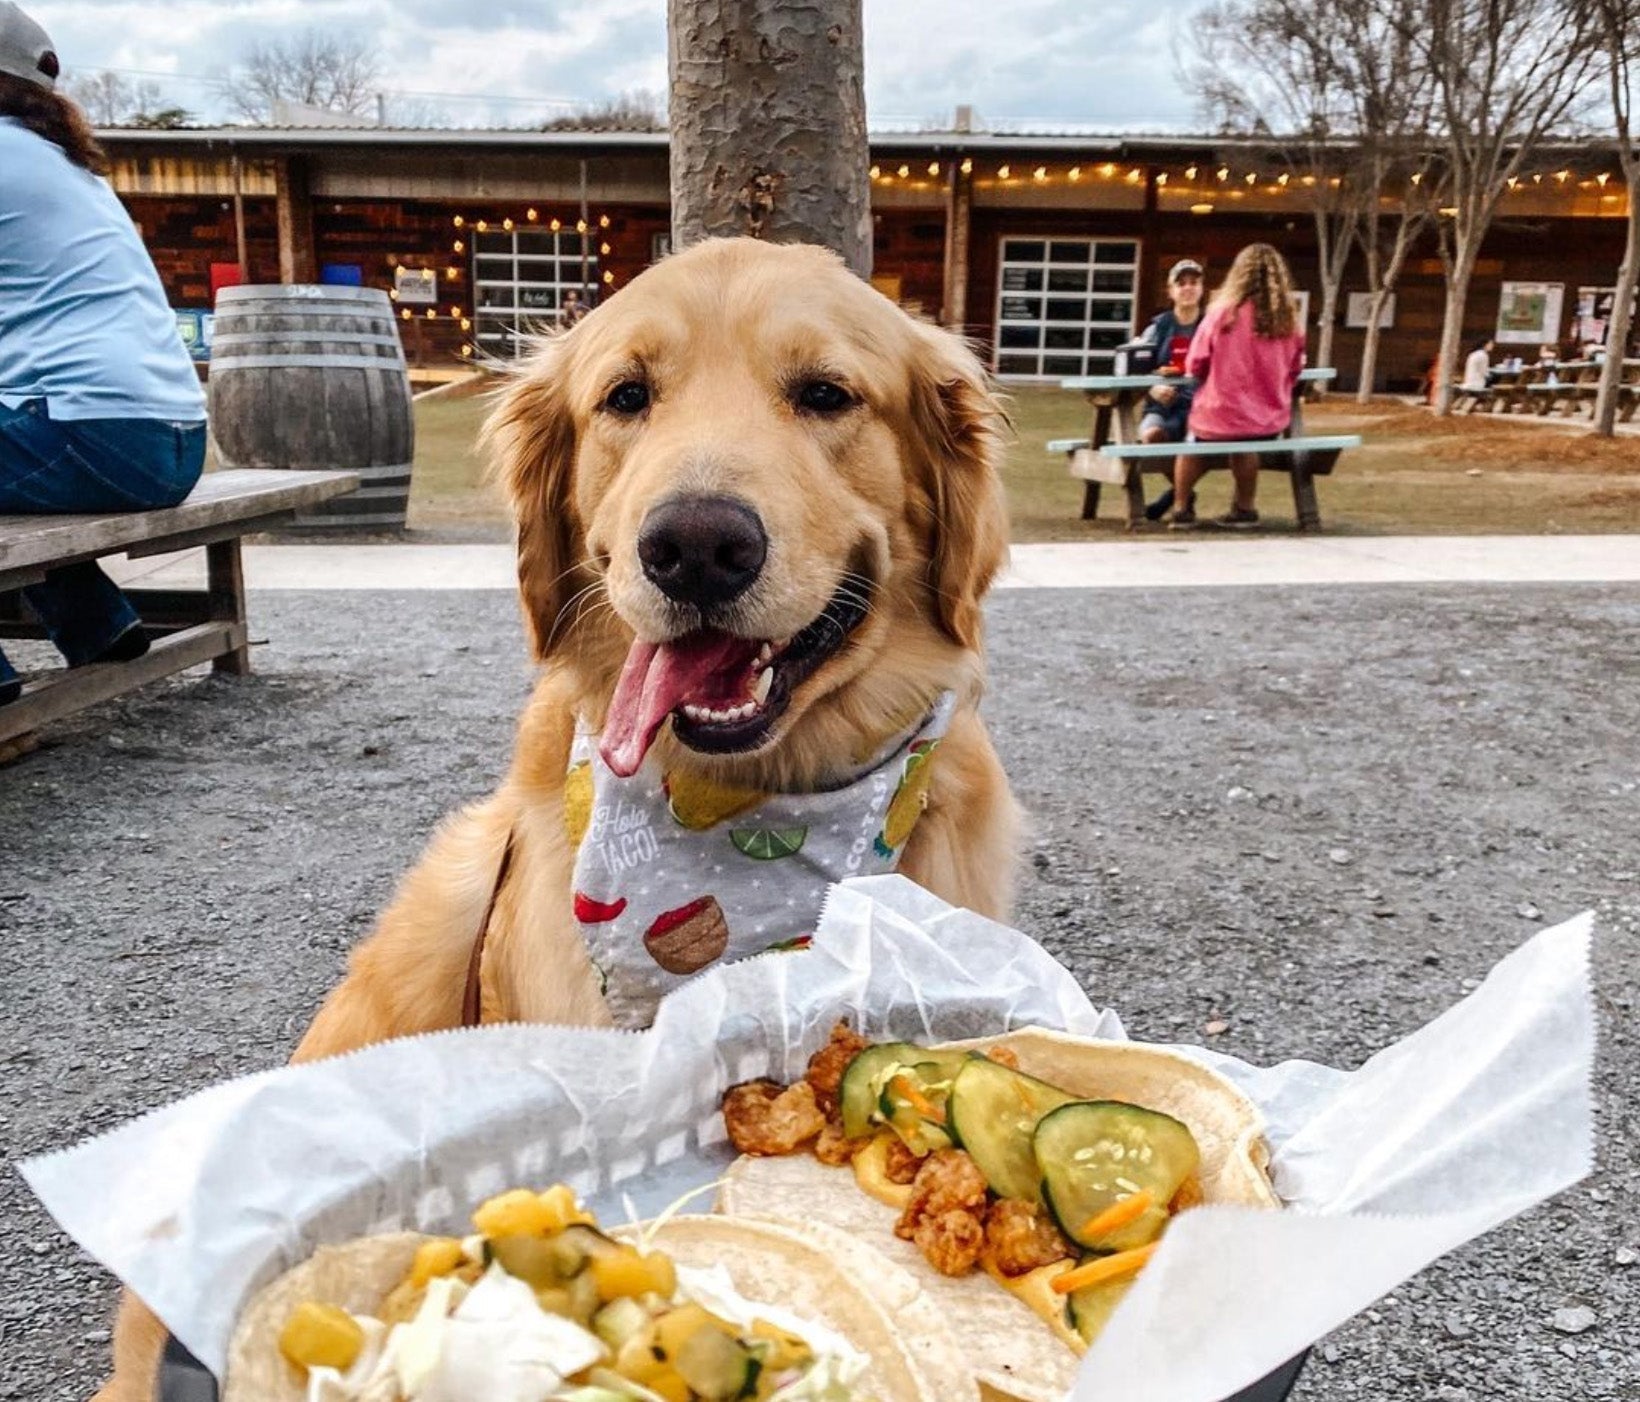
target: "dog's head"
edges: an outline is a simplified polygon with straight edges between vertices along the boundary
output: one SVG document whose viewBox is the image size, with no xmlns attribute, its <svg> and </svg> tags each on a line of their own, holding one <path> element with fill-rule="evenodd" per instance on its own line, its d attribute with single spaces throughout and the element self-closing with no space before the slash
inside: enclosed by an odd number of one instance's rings
<svg viewBox="0 0 1640 1402">
<path fill-rule="evenodd" d="M 695 757 L 751 756 L 791 778 L 812 770 L 820 748 L 857 749 L 916 719 L 940 690 L 977 684 L 982 595 L 1005 557 L 1006 519 L 997 467 L 1002 419 L 981 365 L 957 337 L 909 317 L 822 249 L 739 240 L 711 240 L 656 264 L 572 330 L 544 342 L 503 395 L 486 429 L 518 514 L 520 590 L 537 655 L 579 669 L 590 705 L 605 704 L 603 754 L 616 772 L 633 773 L 669 718 L 673 741 Z"/>
</svg>

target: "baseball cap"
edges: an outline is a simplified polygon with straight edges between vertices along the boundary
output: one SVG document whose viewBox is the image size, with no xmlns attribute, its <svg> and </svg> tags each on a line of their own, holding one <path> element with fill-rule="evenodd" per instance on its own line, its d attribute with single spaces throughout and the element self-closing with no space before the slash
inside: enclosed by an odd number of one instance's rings
<svg viewBox="0 0 1640 1402">
<path fill-rule="evenodd" d="M 1192 274 L 1200 278 L 1205 274 L 1202 264 L 1193 259 L 1185 258 L 1179 260 L 1170 268 L 1167 279 L 1168 284 L 1176 282 L 1181 276 Z"/>
<path fill-rule="evenodd" d="M 31 81 L 48 90 L 54 89 L 59 70 L 59 62 L 51 40 L 44 29 L 10 0 L 0 0 L 0 72 Z"/>
</svg>

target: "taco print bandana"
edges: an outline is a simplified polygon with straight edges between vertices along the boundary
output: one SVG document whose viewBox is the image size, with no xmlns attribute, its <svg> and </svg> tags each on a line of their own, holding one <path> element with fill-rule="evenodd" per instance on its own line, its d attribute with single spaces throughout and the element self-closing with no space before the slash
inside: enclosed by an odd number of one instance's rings
<svg viewBox="0 0 1640 1402">
<path fill-rule="evenodd" d="M 936 752 L 954 709 L 954 694 L 944 692 L 923 722 L 887 745 L 878 759 L 843 787 L 813 793 L 765 793 L 715 784 L 689 774 L 662 772 L 654 751 L 635 775 L 622 779 L 601 762 L 595 734 L 578 728 L 565 781 L 565 821 L 575 853 L 573 910 L 618 1027 L 638 1028 L 650 1025 L 661 996 L 704 968 L 772 950 L 802 948 L 811 941 L 827 887 L 847 877 L 892 872 L 923 808 Z"/>
</svg>

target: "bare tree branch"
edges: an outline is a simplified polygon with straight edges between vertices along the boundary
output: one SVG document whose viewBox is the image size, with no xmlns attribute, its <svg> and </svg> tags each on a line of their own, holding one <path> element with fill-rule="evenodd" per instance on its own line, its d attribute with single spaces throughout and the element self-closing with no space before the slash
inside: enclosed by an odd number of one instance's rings
<svg viewBox="0 0 1640 1402">
<path fill-rule="evenodd" d="M 360 37 L 324 34 L 310 30 L 282 42 L 253 44 L 228 82 L 227 95 L 239 114 L 251 122 L 265 124 L 270 120 L 275 100 L 285 100 L 311 107 L 358 115 L 371 111 L 380 77 L 379 65 L 369 44 Z"/>
<path fill-rule="evenodd" d="M 1611 320 L 1606 333 L 1606 359 L 1603 366 L 1594 409 L 1595 433 L 1608 437 L 1614 434 L 1624 359 L 1629 342 L 1637 289 L 1640 285 L 1640 156 L 1634 149 L 1633 113 L 1640 73 L 1640 0 L 1596 0 L 1599 42 L 1611 108 L 1616 153 L 1627 196 L 1627 226 L 1624 256 L 1617 275 Z"/>
</svg>

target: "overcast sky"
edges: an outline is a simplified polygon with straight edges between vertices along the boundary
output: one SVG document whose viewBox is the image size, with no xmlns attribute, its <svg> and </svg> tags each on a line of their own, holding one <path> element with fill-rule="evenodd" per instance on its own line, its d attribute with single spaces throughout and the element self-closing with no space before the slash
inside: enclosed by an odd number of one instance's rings
<svg viewBox="0 0 1640 1402">
<path fill-rule="evenodd" d="M 65 71 L 106 68 L 158 83 L 167 101 L 208 120 L 227 117 L 219 82 L 250 44 L 311 29 L 365 35 L 379 52 L 383 87 L 400 119 L 446 119 L 461 125 L 524 125 L 629 91 L 665 94 L 665 0 L 485 0 L 461 5 L 445 0 L 45 0 L 21 0 L 53 36 Z M 1109 129 L 1165 130 L 1193 126 L 1194 106 L 1177 81 L 1172 39 L 1177 26 L 1200 0 L 865 0 L 868 114 L 878 128 L 947 120 L 957 103 L 970 103 L 981 120 L 1000 125 L 1086 125 Z"/>
</svg>

